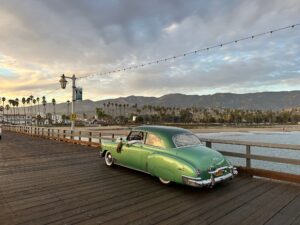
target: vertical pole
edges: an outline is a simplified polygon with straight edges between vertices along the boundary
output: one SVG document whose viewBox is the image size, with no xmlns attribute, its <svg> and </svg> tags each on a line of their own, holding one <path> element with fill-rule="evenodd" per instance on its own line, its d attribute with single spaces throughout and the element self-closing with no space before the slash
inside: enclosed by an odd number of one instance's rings
<svg viewBox="0 0 300 225">
<path fill-rule="evenodd" d="M 76 78 L 74 74 L 72 77 L 72 100 L 71 113 L 74 114 L 75 108 L 75 93 L 76 83 L 75 85 Z M 73 131 L 75 128 L 75 120 L 72 120 L 71 123 L 71 130 Z"/>
<path fill-rule="evenodd" d="M 92 140 L 92 132 L 89 132 L 89 139 L 88 140 L 90 144 Z"/>
<path fill-rule="evenodd" d="M 251 149 L 250 145 L 246 145 L 246 166 L 247 168 L 251 168 L 251 157 L 250 159 L 251 153 Z"/>
<path fill-rule="evenodd" d="M 79 131 L 79 133 L 78 140 L 81 141 L 81 131 Z"/>
</svg>

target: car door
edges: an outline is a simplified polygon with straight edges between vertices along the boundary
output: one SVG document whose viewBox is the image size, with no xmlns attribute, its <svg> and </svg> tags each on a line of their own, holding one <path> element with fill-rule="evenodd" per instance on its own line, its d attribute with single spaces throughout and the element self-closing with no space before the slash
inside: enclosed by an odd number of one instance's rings
<svg viewBox="0 0 300 225">
<path fill-rule="evenodd" d="M 140 170 L 143 168 L 141 164 L 141 156 L 145 139 L 144 138 L 145 136 L 143 131 L 131 131 L 127 138 L 127 143 L 123 145 L 121 150 L 118 154 L 118 160 L 119 164 L 135 169 Z"/>
<path fill-rule="evenodd" d="M 142 150 L 140 151 L 141 169 L 141 170 L 146 171 L 148 171 L 148 156 L 151 154 L 155 153 L 164 152 L 165 148 L 164 142 L 163 141 L 160 137 L 153 133 L 148 132 L 145 137 L 145 143 Z"/>
</svg>

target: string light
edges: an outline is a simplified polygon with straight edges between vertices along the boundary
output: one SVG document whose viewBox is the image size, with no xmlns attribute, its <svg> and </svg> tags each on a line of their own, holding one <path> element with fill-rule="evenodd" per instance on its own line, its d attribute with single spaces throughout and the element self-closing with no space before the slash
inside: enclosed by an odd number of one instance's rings
<svg viewBox="0 0 300 225">
<path fill-rule="evenodd" d="M 292 28 L 296 28 L 295 27 L 300 25 L 300 23 L 295 24 L 284 27 L 280 27 L 280 28 L 252 35 L 226 42 L 219 44 L 214 45 L 199 49 L 194 50 L 170 57 L 159 59 L 154 60 L 146 63 L 139 64 L 134 66 L 130 66 L 105 72 L 90 74 L 80 77 L 76 78 L 79 80 L 82 80 L 86 78 L 100 76 L 108 75 L 124 71 L 141 68 L 147 66 L 158 64 L 160 63 L 185 57 L 192 55 L 198 54 L 202 52 L 208 51 L 212 49 L 219 48 L 225 46 L 252 39 L 270 34 L 274 34 L 274 33 Z M 43 95 L 49 95 L 60 90 L 60 87 L 53 90 L 48 90 L 50 91 Z"/>
<path fill-rule="evenodd" d="M 221 47 L 232 44 L 247 40 L 252 39 L 277 32 L 291 28 L 293 28 L 300 25 L 299 22 L 298 24 L 294 24 L 289 26 L 283 27 L 276 29 L 260 33 L 231 41 L 215 45 L 200 49 L 187 52 L 181 54 L 166 58 L 153 60 L 147 63 L 144 63 L 133 66 L 129 66 L 124 68 L 110 71 L 91 74 L 84 76 L 78 78 L 78 79 L 82 79 L 87 78 L 93 76 L 101 76 L 108 75 L 122 71 L 132 70 L 133 69 L 137 69 L 145 66 L 154 64 L 158 64 L 162 62 L 166 62 L 172 60 L 188 56 L 192 54 L 197 54 L 201 52 L 210 50 L 216 48 Z"/>
</svg>

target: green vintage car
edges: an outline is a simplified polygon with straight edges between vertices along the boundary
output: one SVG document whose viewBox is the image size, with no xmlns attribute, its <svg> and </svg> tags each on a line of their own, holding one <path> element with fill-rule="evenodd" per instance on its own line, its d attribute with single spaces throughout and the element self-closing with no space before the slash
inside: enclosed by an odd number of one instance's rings
<svg viewBox="0 0 300 225">
<path fill-rule="evenodd" d="M 111 140 L 113 141 L 103 141 L 100 150 L 100 156 L 104 157 L 107 166 L 112 166 L 115 164 L 123 166 L 150 174 L 159 178 L 162 183 L 167 184 L 174 182 L 188 185 L 198 187 L 208 186 L 213 187 L 216 183 L 231 179 L 237 174 L 237 170 L 231 165 L 221 153 L 210 148 L 204 147 L 198 137 L 191 132 L 187 130 L 179 128 L 163 126 L 140 126 L 133 129 L 127 137 Z"/>
</svg>

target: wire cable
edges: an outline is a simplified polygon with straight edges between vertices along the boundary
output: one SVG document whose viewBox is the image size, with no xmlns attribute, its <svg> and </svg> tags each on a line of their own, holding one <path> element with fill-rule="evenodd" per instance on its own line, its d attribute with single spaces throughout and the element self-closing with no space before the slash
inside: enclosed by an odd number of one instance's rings
<svg viewBox="0 0 300 225">
<path fill-rule="evenodd" d="M 300 23 L 296 23 L 296 24 L 291 25 L 263 32 L 237 39 L 230 41 L 217 44 L 203 48 L 187 52 L 177 55 L 175 55 L 171 57 L 163 58 L 136 65 L 130 66 L 105 72 L 101 72 L 92 74 L 90 74 L 80 77 L 77 78 L 78 80 L 87 78 L 93 76 L 101 76 L 108 75 L 116 73 L 123 71 L 131 70 L 141 68 L 143 67 L 161 63 L 161 62 L 165 62 L 176 59 L 185 57 L 193 54 L 197 54 L 201 52 L 208 51 L 212 49 L 229 45 L 244 41 L 251 39 L 251 40 L 255 38 L 263 36 L 288 29 L 293 28 L 300 25 Z"/>
</svg>

